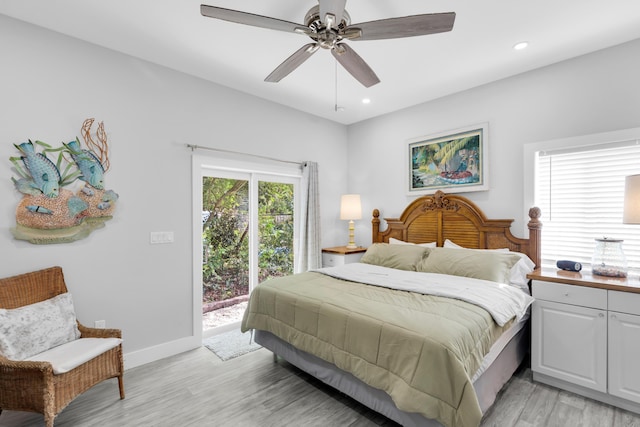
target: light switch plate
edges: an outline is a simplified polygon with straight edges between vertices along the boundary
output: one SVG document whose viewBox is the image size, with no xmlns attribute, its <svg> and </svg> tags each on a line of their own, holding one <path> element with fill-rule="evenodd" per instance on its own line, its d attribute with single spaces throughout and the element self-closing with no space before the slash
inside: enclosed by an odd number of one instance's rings
<svg viewBox="0 0 640 427">
<path fill-rule="evenodd" d="M 173 243 L 174 241 L 174 232 L 170 231 L 166 231 L 162 232 L 150 232 L 150 244 L 160 244 Z"/>
</svg>

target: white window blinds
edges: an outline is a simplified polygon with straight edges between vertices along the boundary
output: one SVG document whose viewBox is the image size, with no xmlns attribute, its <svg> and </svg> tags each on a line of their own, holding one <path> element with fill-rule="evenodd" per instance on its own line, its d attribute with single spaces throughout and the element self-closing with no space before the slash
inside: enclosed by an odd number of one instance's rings
<svg viewBox="0 0 640 427">
<path fill-rule="evenodd" d="M 555 265 L 557 260 L 567 259 L 590 264 L 595 245 L 595 239 L 604 237 L 620 239 L 624 239 L 623 248 L 630 268 L 640 268 L 640 225 L 623 224 L 622 220 L 625 176 L 640 173 L 640 140 L 630 140 L 621 142 L 575 148 L 537 152 L 535 179 L 535 204 L 541 208 L 543 225 L 542 234 L 542 261 L 544 265 Z"/>
</svg>

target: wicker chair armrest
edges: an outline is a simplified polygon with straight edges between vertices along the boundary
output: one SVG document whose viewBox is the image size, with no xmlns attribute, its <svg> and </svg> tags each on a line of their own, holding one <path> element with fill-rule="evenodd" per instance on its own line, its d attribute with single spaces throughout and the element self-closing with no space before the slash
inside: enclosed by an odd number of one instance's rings
<svg viewBox="0 0 640 427">
<path fill-rule="evenodd" d="M 26 376 L 27 372 L 31 372 L 32 375 L 38 373 L 52 375 L 53 373 L 53 369 L 51 363 L 44 361 L 19 361 L 8 359 L 0 355 L 0 377 L 5 375 L 10 376 L 12 372 L 19 373 Z"/>
<path fill-rule="evenodd" d="M 85 326 L 78 322 L 78 327 L 81 333 L 81 338 L 122 338 L 122 333 L 120 329 L 106 328 L 90 328 Z"/>
</svg>

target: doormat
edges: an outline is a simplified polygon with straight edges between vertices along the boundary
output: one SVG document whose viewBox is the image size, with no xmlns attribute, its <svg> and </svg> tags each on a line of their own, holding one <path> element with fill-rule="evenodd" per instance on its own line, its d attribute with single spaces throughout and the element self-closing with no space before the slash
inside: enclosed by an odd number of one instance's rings
<svg viewBox="0 0 640 427">
<path fill-rule="evenodd" d="M 259 344 L 255 343 L 252 339 L 252 334 L 249 332 L 243 333 L 239 329 L 216 335 L 203 340 L 203 345 L 217 355 L 222 361 L 226 361 L 262 348 Z"/>
</svg>

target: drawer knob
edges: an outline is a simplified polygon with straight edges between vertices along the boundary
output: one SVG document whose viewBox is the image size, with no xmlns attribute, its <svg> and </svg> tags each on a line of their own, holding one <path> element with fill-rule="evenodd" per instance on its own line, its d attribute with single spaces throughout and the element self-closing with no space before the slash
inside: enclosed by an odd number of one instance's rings
<svg viewBox="0 0 640 427">
<path fill-rule="evenodd" d="M 616 319 L 616 315 L 614 314 L 612 314 L 611 317 L 611 319 Z"/>
<path fill-rule="evenodd" d="M 601 319 L 602 317 L 603 319 L 604 315 L 603 313 L 599 313 L 598 315 Z"/>
<path fill-rule="evenodd" d="M 568 297 L 569 295 L 568 291 L 567 293 L 566 291 L 564 294 L 565 297 Z"/>
</svg>

